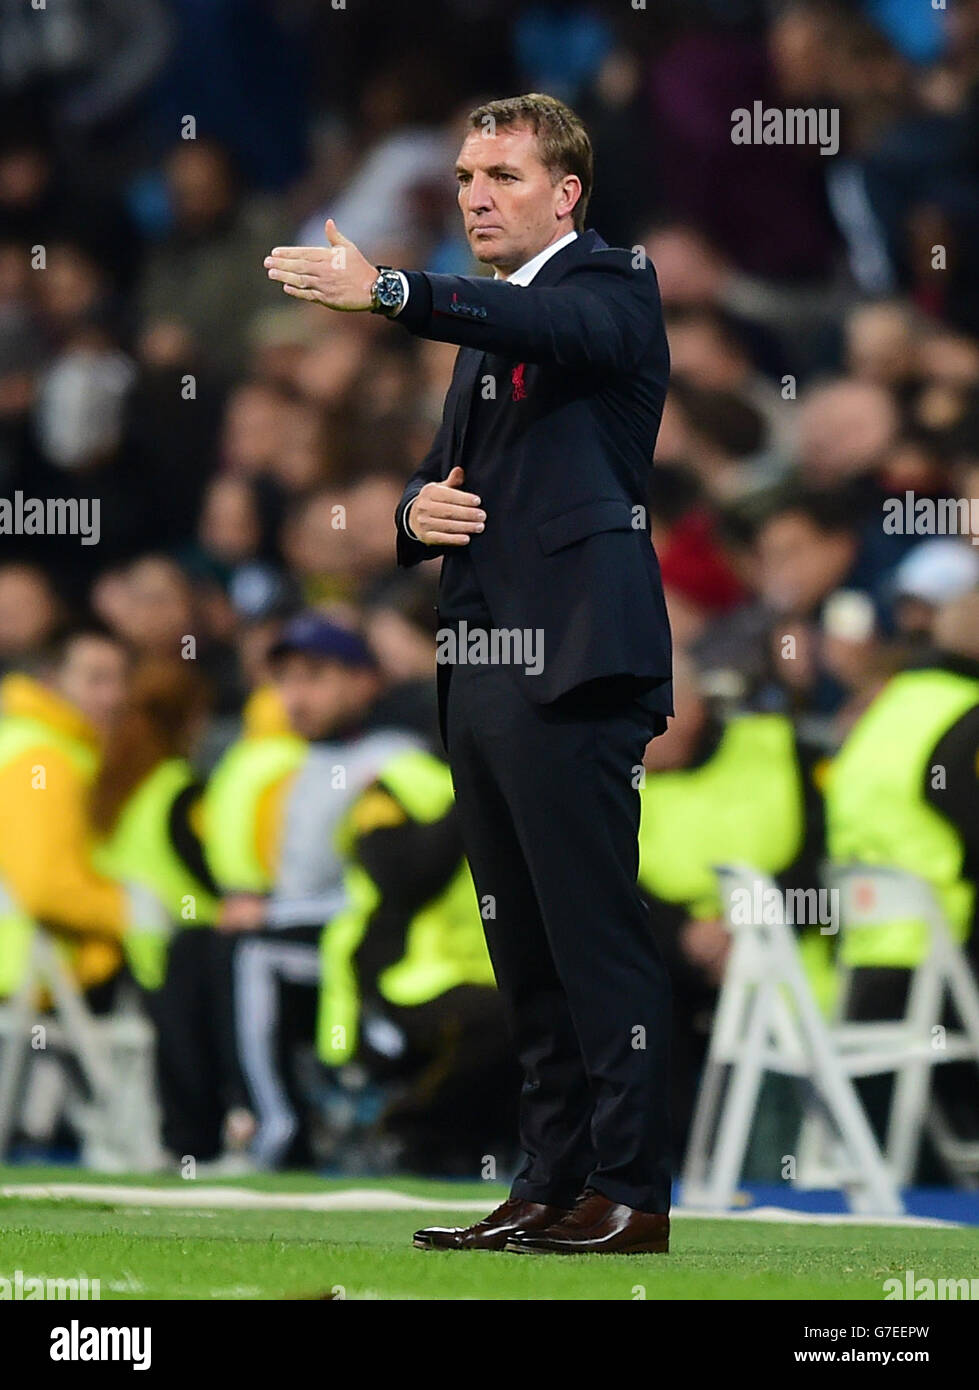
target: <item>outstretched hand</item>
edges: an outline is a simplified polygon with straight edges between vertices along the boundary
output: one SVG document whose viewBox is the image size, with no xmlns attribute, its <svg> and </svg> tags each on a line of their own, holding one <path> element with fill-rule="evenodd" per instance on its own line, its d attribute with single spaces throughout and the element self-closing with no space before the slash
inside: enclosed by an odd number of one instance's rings
<svg viewBox="0 0 979 1390">
<path fill-rule="evenodd" d="M 340 233 L 332 219 L 324 223 L 328 245 L 323 247 L 276 247 L 264 260 L 270 281 L 279 281 L 288 296 L 322 304 L 334 310 L 352 312 L 368 310 L 371 306 L 370 290 L 378 275 L 378 269 L 371 265 L 354 243 Z"/>
</svg>

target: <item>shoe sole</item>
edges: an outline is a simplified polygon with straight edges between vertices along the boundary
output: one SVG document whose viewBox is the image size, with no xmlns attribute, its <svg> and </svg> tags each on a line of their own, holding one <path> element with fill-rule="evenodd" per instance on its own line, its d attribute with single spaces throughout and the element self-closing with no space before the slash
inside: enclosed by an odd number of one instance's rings
<svg viewBox="0 0 979 1390">
<path fill-rule="evenodd" d="M 627 1255 L 640 1254 L 669 1254 L 669 1245 L 661 1242 L 634 1245 L 624 1249 L 610 1250 L 595 1250 L 589 1251 L 562 1249 L 557 1247 L 543 1248 L 509 1241 L 504 1248 L 506 1252 L 524 1254 L 549 1255 L 623 1254 Z"/>
<path fill-rule="evenodd" d="M 441 1246 L 433 1242 L 413 1239 L 412 1244 L 413 1248 L 428 1250 L 439 1250 L 451 1252 L 466 1251 L 487 1251 L 491 1253 L 501 1253 L 505 1247 L 468 1246 L 464 1247 Z"/>
</svg>

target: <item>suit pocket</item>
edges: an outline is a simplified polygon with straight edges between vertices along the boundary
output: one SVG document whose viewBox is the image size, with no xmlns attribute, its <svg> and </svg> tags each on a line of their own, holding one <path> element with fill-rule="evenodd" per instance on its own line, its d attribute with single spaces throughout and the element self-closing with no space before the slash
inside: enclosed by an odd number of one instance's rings
<svg viewBox="0 0 979 1390">
<path fill-rule="evenodd" d="M 547 555 L 594 534 L 612 530 L 633 530 L 633 510 L 631 504 L 623 499 L 599 499 L 572 508 L 539 524 L 536 531 L 542 551 Z"/>
</svg>

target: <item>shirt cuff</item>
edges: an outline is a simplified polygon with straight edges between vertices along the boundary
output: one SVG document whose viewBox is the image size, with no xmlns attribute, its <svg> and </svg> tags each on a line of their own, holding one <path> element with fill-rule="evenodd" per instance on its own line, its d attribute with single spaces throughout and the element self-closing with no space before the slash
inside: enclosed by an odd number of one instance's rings
<svg viewBox="0 0 979 1390">
<path fill-rule="evenodd" d="M 406 506 L 404 510 L 402 519 L 405 532 L 409 538 L 420 543 L 420 538 L 416 536 L 408 524 L 408 513 L 413 502 L 418 494 L 416 493 Z"/>
</svg>

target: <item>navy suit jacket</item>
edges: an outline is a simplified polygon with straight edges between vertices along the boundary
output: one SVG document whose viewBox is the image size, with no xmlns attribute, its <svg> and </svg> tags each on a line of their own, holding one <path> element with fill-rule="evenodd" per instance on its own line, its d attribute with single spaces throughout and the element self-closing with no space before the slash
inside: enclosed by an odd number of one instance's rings
<svg viewBox="0 0 979 1390">
<path fill-rule="evenodd" d="M 408 272 L 409 300 L 396 321 L 418 336 L 460 345 L 440 427 L 428 453 L 408 483 L 396 512 L 398 564 L 407 567 L 449 551 L 413 540 L 405 533 L 402 514 L 426 481 L 441 481 L 462 458 L 473 397 L 490 353 L 506 414 L 498 448 L 481 462 L 478 483 L 465 480 L 462 488 L 478 491 L 487 517 L 485 531 L 471 536 L 468 548 L 494 627 L 542 630 L 544 665 L 539 675 L 512 668 L 531 700 L 543 704 L 596 677 L 632 675 L 651 687 L 663 683 L 662 713 L 671 713 L 671 634 L 647 512 L 649 474 L 669 376 L 669 357 L 656 275 L 648 262 L 636 268 L 631 251 L 609 248 L 595 231 L 586 231 L 549 259 L 526 288 L 487 278 Z M 450 668 L 438 667 L 444 738 L 444 700 Z"/>
</svg>

